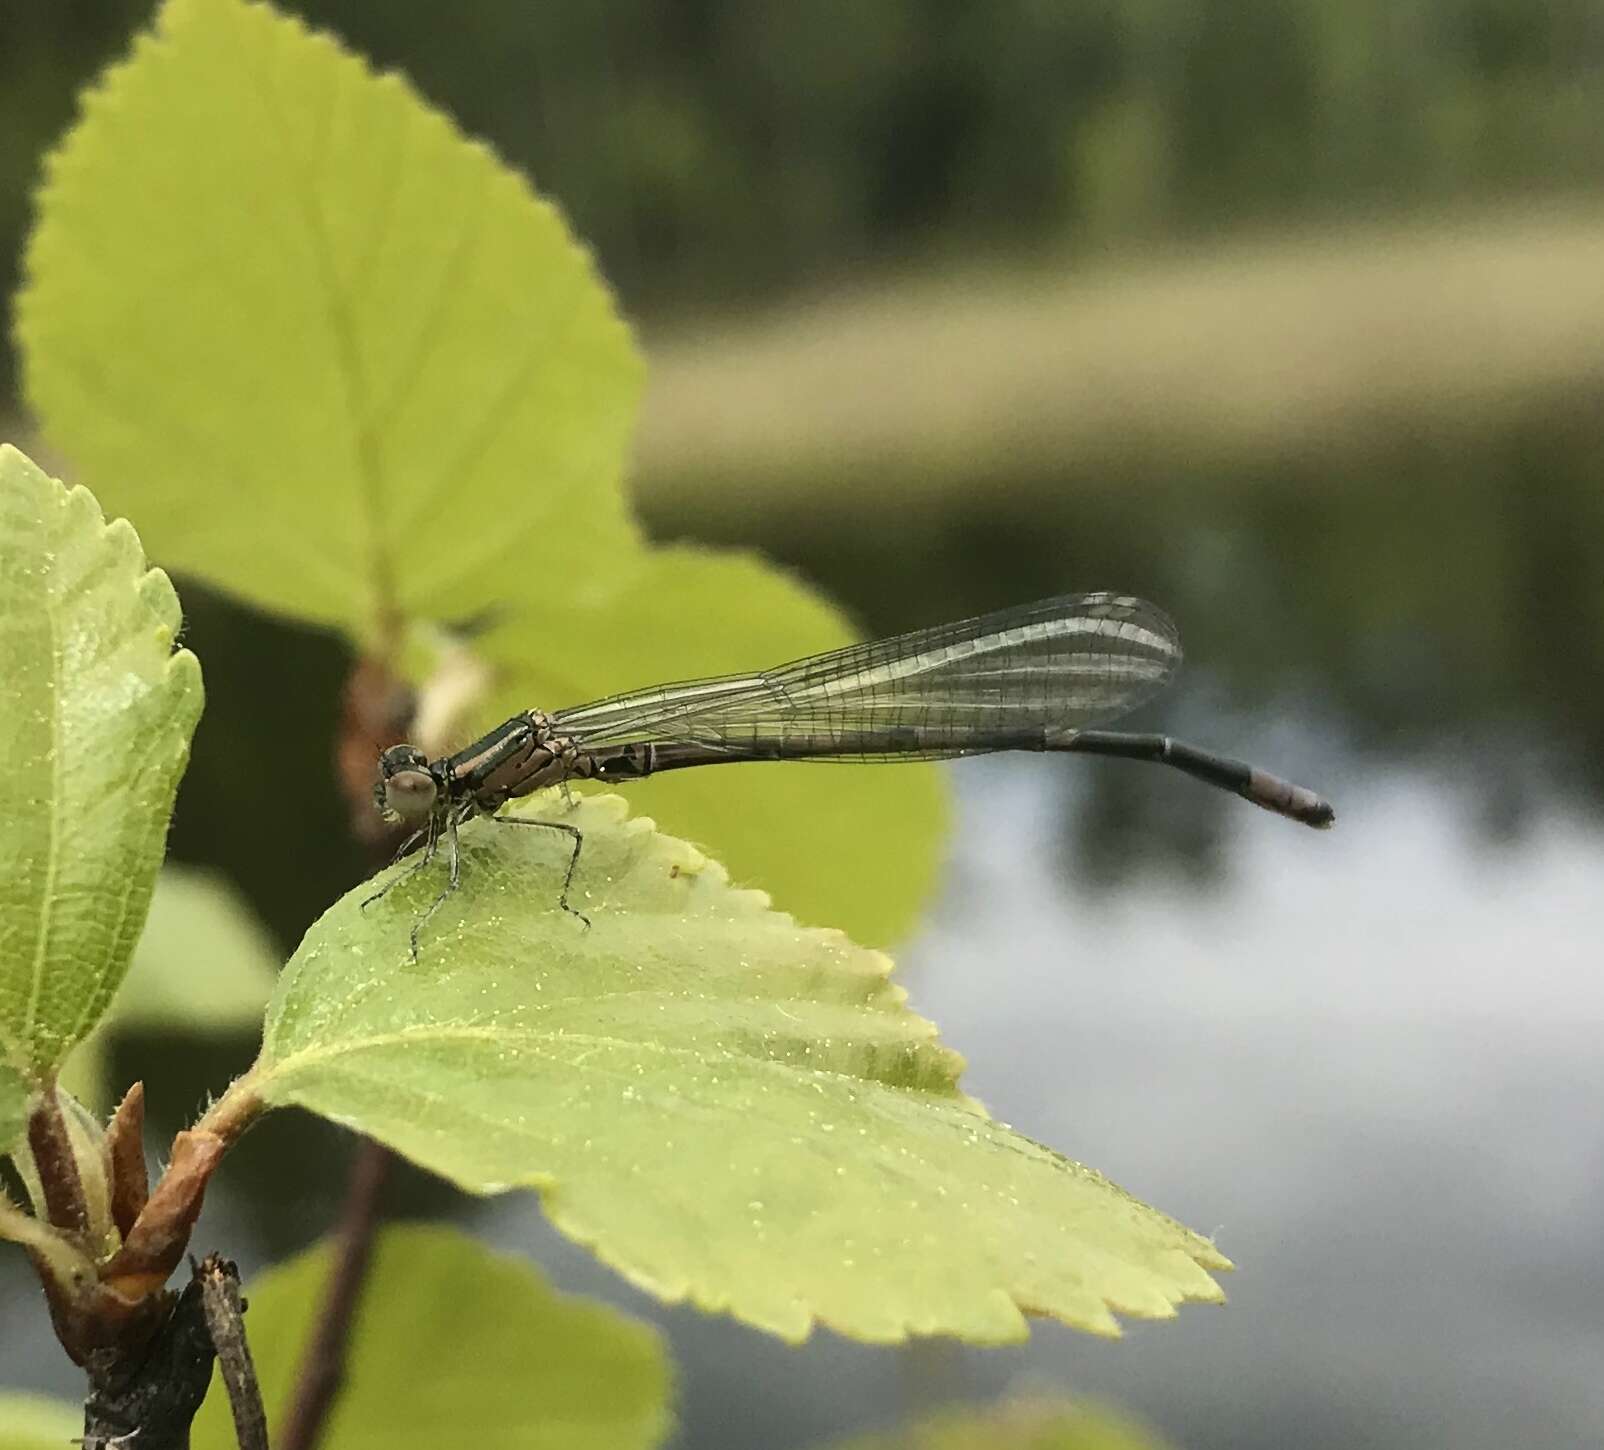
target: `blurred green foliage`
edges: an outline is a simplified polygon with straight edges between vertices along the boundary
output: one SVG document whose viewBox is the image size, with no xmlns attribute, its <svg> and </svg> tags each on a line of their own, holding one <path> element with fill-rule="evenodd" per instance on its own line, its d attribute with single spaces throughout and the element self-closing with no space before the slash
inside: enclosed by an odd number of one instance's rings
<svg viewBox="0 0 1604 1450">
<path fill-rule="evenodd" d="M 673 1424 L 673 1376 L 665 1348 L 652 1328 L 601 1305 L 557 1293 L 526 1260 L 494 1253 L 444 1226 L 409 1225 L 388 1227 L 381 1233 L 357 1318 L 341 1390 L 321 1443 L 333 1450 L 372 1450 L 401 1445 L 503 1445 L 535 1450 L 647 1450 L 665 1440 Z M 278 1432 L 333 1256 L 325 1244 L 252 1278 L 248 1284 L 246 1326 L 271 1428 Z M 220 1381 L 218 1376 L 194 1427 L 197 1450 L 227 1450 L 237 1444 Z"/>
<path fill-rule="evenodd" d="M 82 1410 L 73 1403 L 38 1395 L 15 1392 L 0 1392 L 0 1450 L 56 1450 L 82 1432 Z"/>
<path fill-rule="evenodd" d="M 1165 1445 L 1155 1435 L 1109 1409 L 1082 1401 L 1022 1398 L 989 1406 L 951 1408 L 894 1429 L 841 1442 L 831 1450 L 1165 1450 Z"/>
<path fill-rule="evenodd" d="M 469 0 L 445 10 L 427 0 L 302 0 L 286 5 L 387 66 L 404 69 L 423 90 L 561 202 L 633 309 L 658 314 L 818 279 L 860 262 L 978 244 L 1027 244 L 1069 236 L 1106 241 L 1358 204 L 1379 210 L 1591 182 L 1604 158 L 1604 20 L 1592 0 L 1431 0 L 1402 8 L 1379 0 L 1099 0 L 1078 6 L 1031 0 L 809 0 L 616 0 L 604 6 Z M 0 257 L 14 269 L 41 151 L 69 122 L 73 94 L 151 15 L 153 0 L 118 0 L 92 5 L 15 0 L 0 19 Z"/>
</svg>

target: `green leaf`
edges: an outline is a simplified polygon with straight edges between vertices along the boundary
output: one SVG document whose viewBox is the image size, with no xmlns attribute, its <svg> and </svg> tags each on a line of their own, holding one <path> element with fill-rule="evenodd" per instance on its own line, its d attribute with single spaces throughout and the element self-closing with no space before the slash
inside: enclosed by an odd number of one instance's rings
<svg viewBox="0 0 1604 1450">
<path fill-rule="evenodd" d="M 17 315 L 28 393 L 48 432 L 101 485 L 108 504 L 137 516 L 153 555 L 263 606 L 343 628 L 382 655 L 416 622 L 489 617 L 501 622 L 490 651 L 505 670 L 496 708 L 556 706 L 685 674 L 768 665 L 851 638 L 838 612 L 752 559 L 644 550 L 619 483 L 642 376 L 635 348 L 592 264 L 550 206 L 395 77 L 377 77 L 334 42 L 265 7 L 232 0 L 168 0 L 152 33 L 85 98 L 83 117 L 50 161 Z M 933 880 L 946 812 L 943 792 L 929 768 L 871 769 L 762 766 L 731 778 L 650 782 L 644 800 L 807 920 L 837 920 L 868 940 L 887 941 L 907 931 Z"/>
<path fill-rule="evenodd" d="M 7 946 L 0 962 L 0 1127 L 24 1110 L 18 1096 L 49 1079 L 70 1048 L 95 1026 L 126 970 L 161 861 L 173 798 L 202 702 L 199 665 L 191 653 L 173 648 L 180 621 L 179 602 L 165 574 L 147 567 L 137 536 L 124 520 L 106 524 L 94 499 L 82 488 L 66 490 L 9 446 L 0 446 L 0 758 L 6 761 L 0 791 L 0 940 Z"/>
<path fill-rule="evenodd" d="M 1165 1450 L 1165 1442 L 1136 1424 L 1107 1409 L 1084 1402 L 1024 1399 L 995 1406 L 946 1410 L 898 1430 L 855 1438 L 832 1445 L 831 1450 Z"/>
<path fill-rule="evenodd" d="M 107 506 L 138 517 L 152 555 L 262 606 L 341 627 L 370 642 L 388 637 L 397 619 L 465 616 L 531 585 L 558 596 L 583 591 L 634 550 L 638 536 L 618 484 L 642 375 L 635 348 L 592 264 L 554 210 L 480 144 L 469 141 L 397 76 L 377 76 L 335 42 L 266 7 L 233 0 L 169 0 L 132 54 L 85 97 L 82 118 L 50 160 L 17 311 L 28 395 L 50 435 L 102 489 Z"/>
<path fill-rule="evenodd" d="M 81 1407 L 50 1397 L 14 1391 L 0 1392 L 0 1450 L 59 1450 L 83 1435 L 84 1415 Z"/>
<path fill-rule="evenodd" d="M 452 1229 L 417 1225 L 382 1232 L 359 1306 L 344 1383 L 321 1442 L 331 1450 L 389 1450 L 402 1445 L 451 1447 L 481 1445 L 521 1450 L 645 1450 L 662 1442 L 672 1425 L 670 1373 L 663 1346 L 654 1330 L 607 1307 L 558 1294 L 523 1260 L 493 1253 Z M 272 1429 L 279 1425 L 324 1292 L 332 1256 L 320 1247 L 266 1273 L 247 1286 L 245 1323 Z M 216 1380 L 195 1424 L 194 1450 L 235 1450 L 227 1402 Z"/>
<path fill-rule="evenodd" d="M 61 1080 L 79 1098 L 107 1108 L 114 1090 L 105 1073 L 105 1042 L 120 1030 L 145 1028 L 198 1033 L 219 1033 L 258 1025 L 277 978 L 279 955 L 263 927 L 227 879 L 208 871 L 169 865 L 159 873 L 144 929 L 126 976 L 99 1027 L 70 1055 Z"/>
<path fill-rule="evenodd" d="M 369 1133 L 472 1192 L 538 1186 L 552 1222 L 641 1286 L 800 1340 L 817 1321 L 865 1340 L 942 1332 L 991 1343 L 1024 1338 L 1026 1310 L 1103 1334 L 1119 1333 L 1111 1311 L 1166 1318 L 1180 1300 L 1222 1298 L 1205 1269 L 1229 1266 L 1211 1244 L 1078 1165 L 990 1120 L 956 1086 L 961 1063 L 905 1005 L 886 958 L 834 931 L 803 928 L 755 892 L 732 889 L 722 868 L 606 797 L 532 804 L 585 834 L 572 900 L 592 921 L 588 929 L 556 903 L 570 844 L 559 832 L 479 820 L 462 832 L 463 884 L 425 927 L 419 962 L 409 960 L 408 933 L 444 886 L 444 861 L 410 875 L 365 912 L 371 883 L 343 898 L 310 930 L 279 982 L 258 1067 L 238 1088 L 276 1104 L 298 1104 Z"/>
<path fill-rule="evenodd" d="M 948 795 L 939 770 L 930 764 L 870 765 L 765 762 L 668 773 L 627 787 L 632 806 L 650 811 L 676 832 L 713 847 L 738 882 L 760 885 L 801 921 L 837 924 L 860 939 L 883 944 L 906 934 L 934 884 L 948 825 Z M 683 547 L 655 550 L 623 589 L 592 605 L 541 604 L 502 615 L 479 647 L 496 668 L 499 684 L 478 716 L 486 728 L 522 709 L 554 709 L 666 681 L 761 669 L 848 643 L 857 637 L 841 613 L 793 577 L 754 555 Z"/>
</svg>

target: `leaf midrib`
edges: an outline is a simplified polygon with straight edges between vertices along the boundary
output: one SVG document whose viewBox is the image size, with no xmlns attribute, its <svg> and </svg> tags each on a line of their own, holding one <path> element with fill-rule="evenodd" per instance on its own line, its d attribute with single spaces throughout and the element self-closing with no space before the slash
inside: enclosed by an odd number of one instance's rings
<svg viewBox="0 0 1604 1450">
<path fill-rule="evenodd" d="M 50 635 L 51 667 L 50 684 L 50 791 L 46 825 L 49 842 L 46 854 L 46 866 L 37 916 L 38 924 L 31 981 L 21 1041 L 7 1043 L 7 1055 L 20 1073 L 31 1078 L 34 1066 L 29 1048 L 34 1035 L 53 916 L 57 881 L 60 869 L 62 769 L 61 634 L 57 599 L 52 592 L 44 611 Z"/>
<path fill-rule="evenodd" d="M 557 1041 L 582 1046 L 619 1049 L 637 1049 L 675 1060 L 690 1058 L 705 1064 L 716 1053 L 721 1061 L 746 1063 L 799 1076 L 830 1078 L 862 1088 L 874 1088 L 935 1098 L 940 1101 L 968 1102 L 954 1080 L 950 1086 L 950 1095 L 919 1087 L 895 1085 L 878 1078 L 862 1077 L 832 1067 L 811 1065 L 804 1067 L 711 1045 L 679 1047 L 648 1039 L 566 1031 L 556 1034 L 527 1028 L 503 1029 L 464 1026 L 433 1026 L 345 1039 L 325 1046 L 300 1049 L 283 1058 L 269 1061 L 250 1076 L 258 1093 L 276 1078 L 287 1077 L 332 1059 L 421 1042 L 479 1041 L 504 1046 L 513 1041 L 532 1047 Z M 559 1054 L 548 1052 L 540 1054 L 554 1061 L 562 1060 Z"/>
<path fill-rule="evenodd" d="M 255 83 L 258 99 L 271 121 L 269 132 L 278 151 L 281 165 L 292 181 L 291 194 L 298 200 L 338 367 L 345 376 L 357 475 L 357 491 L 366 528 L 373 616 L 364 624 L 374 629 L 393 617 L 396 609 L 395 575 L 384 535 L 383 480 L 370 406 L 368 382 L 355 341 L 348 299 L 339 281 L 322 214 L 320 195 L 288 143 L 283 108 L 270 76 L 252 62 L 256 57 L 250 46 L 241 44 L 242 69 Z"/>
</svg>

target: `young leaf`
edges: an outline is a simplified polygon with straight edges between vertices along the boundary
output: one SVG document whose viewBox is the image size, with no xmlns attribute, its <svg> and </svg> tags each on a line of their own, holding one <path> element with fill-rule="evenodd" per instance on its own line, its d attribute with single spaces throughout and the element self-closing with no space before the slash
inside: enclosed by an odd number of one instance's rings
<svg viewBox="0 0 1604 1450">
<path fill-rule="evenodd" d="M 265 607 L 341 627 L 370 643 L 406 617 L 457 618 L 527 590 L 531 571 L 557 597 L 591 585 L 637 544 L 618 480 L 641 379 L 640 360 L 603 284 L 555 210 L 395 76 L 377 76 L 335 42 L 262 5 L 232 0 L 168 0 L 132 54 L 85 97 L 82 118 L 50 161 L 17 309 L 27 391 L 49 434 L 98 484 L 108 505 L 137 517 L 153 555 Z"/>
<path fill-rule="evenodd" d="M 555 1293 L 527 1262 L 489 1251 L 452 1229 L 419 1225 L 387 1228 L 380 1236 L 357 1315 L 345 1381 L 321 1442 L 329 1450 L 390 1450 L 399 1445 L 442 1446 L 495 1445 L 530 1450 L 645 1450 L 662 1442 L 672 1424 L 670 1371 L 660 1339 L 651 1328 L 606 1307 Z M 331 1255 L 318 1248 L 262 1275 L 248 1286 L 245 1324 L 271 1428 L 280 1424 L 327 1279 Z M 227 1405 L 216 1383 L 194 1426 L 194 1450 L 233 1450 L 235 1443 Z"/>
<path fill-rule="evenodd" d="M 199 666 L 193 654 L 173 648 L 180 621 L 179 603 L 165 574 L 148 568 L 134 532 L 124 520 L 106 524 L 94 499 L 83 488 L 65 489 L 10 446 L 0 446 L 0 756 L 7 764 L 0 782 L 0 923 L 0 1032 L 0 1128 L 14 1121 L 24 1096 L 54 1073 L 69 1049 L 94 1027 L 121 979 L 140 931 L 163 850 L 172 801 L 202 702 Z"/>
<path fill-rule="evenodd" d="M 554 830 L 477 820 L 462 831 L 462 885 L 423 928 L 420 961 L 409 958 L 409 932 L 445 886 L 445 861 L 411 873 L 365 912 L 372 883 L 343 898 L 310 930 L 279 982 L 259 1064 L 233 1092 L 302 1106 L 367 1132 L 472 1192 L 538 1186 L 553 1222 L 641 1286 L 800 1340 L 817 1321 L 857 1337 L 888 1342 L 927 1332 L 997 1343 L 1026 1335 L 1022 1311 L 1047 1314 L 1100 1334 L 1119 1333 L 1113 1313 L 1168 1317 L 1180 1300 L 1222 1298 L 1206 1269 L 1229 1266 L 1211 1244 L 1078 1165 L 992 1121 L 957 1088 L 960 1062 L 905 1005 L 885 957 L 771 910 L 761 893 L 732 889 L 722 868 L 606 797 L 536 803 L 537 818 L 578 826 L 585 836 L 571 899 L 590 927 L 557 905 L 570 842 Z"/>
<path fill-rule="evenodd" d="M 14 1391 L 0 1391 L 0 1450 L 58 1450 L 83 1434 L 84 1418 L 82 1407 L 50 1397 Z"/>
<path fill-rule="evenodd" d="M 838 925 L 860 940 L 886 944 L 907 933 L 934 883 L 948 824 L 947 793 L 938 770 L 929 764 L 867 765 L 764 763 L 667 773 L 627 787 L 632 806 L 658 815 L 692 840 L 711 844 L 737 881 L 759 883 L 800 920 Z M 680 547 L 654 550 L 625 587 L 595 604 L 544 603 L 503 615 L 479 646 L 496 668 L 498 685 L 479 716 L 485 727 L 529 707 L 552 709 L 658 683 L 773 667 L 798 657 L 848 644 L 856 637 L 842 614 L 794 578 L 753 554 Z"/>
</svg>

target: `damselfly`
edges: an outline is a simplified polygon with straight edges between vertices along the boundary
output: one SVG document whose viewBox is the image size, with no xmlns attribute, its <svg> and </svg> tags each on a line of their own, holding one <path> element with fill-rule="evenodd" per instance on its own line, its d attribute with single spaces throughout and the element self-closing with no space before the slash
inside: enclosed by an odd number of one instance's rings
<svg viewBox="0 0 1604 1450">
<path fill-rule="evenodd" d="M 674 768 L 766 760 L 889 761 L 961 757 L 1002 751 L 1077 752 L 1165 764 L 1308 826 L 1331 826 L 1334 808 L 1317 794 L 1247 764 L 1155 734 L 1125 734 L 1085 728 L 1132 710 L 1165 684 L 1183 657 L 1175 626 L 1157 607 L 1130 596 L 1096 593 L 1063 596 L 820 654 L 762 672 L 656 686 L 547 714 L 533 710 L 516 715 L 456 754 L 431 760 L 410 744 L 382 752 L 374 795 L 387 819 L 412 826 L 423 844 L 422 867 L 447 843 L 450 881 L 411 933 L 414 956 L 420 930 L 460 882 L 457 828 L 473 815 L 491 816 L 508 800 L 572 780 L 624 783 Z M 568 834 L 572 844 L 558 903 L 587 922 L 567 901 L 584 840 L 578 827 L 560 822 L 501 818 Z"/>
</svg>

